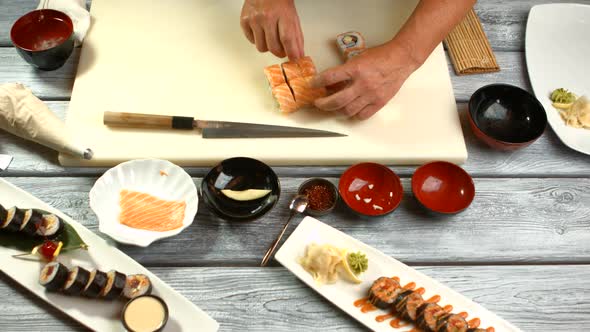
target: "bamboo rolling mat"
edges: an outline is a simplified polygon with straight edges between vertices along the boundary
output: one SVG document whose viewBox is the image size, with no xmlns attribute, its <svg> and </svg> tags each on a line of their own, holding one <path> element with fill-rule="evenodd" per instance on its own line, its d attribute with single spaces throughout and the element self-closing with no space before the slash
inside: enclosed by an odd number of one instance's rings
<svg viewBox="0 0 590 332">
<path fill-rule="evenodd" d="M 453 29 L 453 31 L 445 38 L 445 44 L 449 52 L 450 57 L 457 75 L 476 74 L 481 73 L 498 72 L 500 68 L 497 62 L 486 35 L 482 28 L 479 18 L 473 9 L 472 9 L 461 23 Z"/>
</svg>

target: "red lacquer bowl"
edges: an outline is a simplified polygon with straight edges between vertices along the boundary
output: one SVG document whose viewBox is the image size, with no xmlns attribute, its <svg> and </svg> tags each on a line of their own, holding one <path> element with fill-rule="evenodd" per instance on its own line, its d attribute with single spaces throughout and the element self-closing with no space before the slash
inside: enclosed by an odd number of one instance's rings
<svg viewBox="0 0 590 332">
<path fill-rule="evenodd" d="M 475 194 L 475 187 L 472 178 L 467 172 L 457 165 L 448 162 L 439 161 L 426 164 L 418 168 L 412 177 L 412 190 L 416 198 L 423 206 L 432 211 L 445 214 L 453 214 L 458 213 L 466 209 L 473 201 Z"/>
<path fill-rule="evenodd" d="M 394 211 L 399 205 L 403 196 L 403 188 L 400 179 L 394 172 L 384 165 L 373 163 L 361 163 L 352 166 L 343 173 L 340 179 L 338 189 L 341 198 L 350 209 L 359 215 L 373 217 L 384 216 Z"/>
</svg>

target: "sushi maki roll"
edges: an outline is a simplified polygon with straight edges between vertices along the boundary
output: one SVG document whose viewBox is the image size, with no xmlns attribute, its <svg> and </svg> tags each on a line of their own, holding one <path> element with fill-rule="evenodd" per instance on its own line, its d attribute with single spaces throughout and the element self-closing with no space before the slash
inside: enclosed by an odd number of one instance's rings
<svg viewBox="0 0 590 332">
<path fill-rule="evenodd" d="M 48 213 L 42 215 L 42 219 L 38 226 L 36 233 L 36 235 L 44 237 L 52 238 L 58 235 L 63 231 L 64 227 L 64 221 L 54 214 Z"/>
<path fill-rule="evenodd" d="M 391 278 L 385 277 L 379 277 L 373 284 L 369 290 L 369 301 L 374 305 L 379 308 L 383 309 L 387 309 L 391 307 L 394 302 L 396 297 L 402 289 L 399 283 L 395 280 Z"/>
<path fill-rule="evenodd" d="M 395 308 L 400 317 L 403 319 L 411 321 L 416 321 L 418 308 L 424 303 L 424 300 L 420 294 L 415 292 L 413 292 L 406 296 L 395 304 Z"/>
<path fill-rule="evenodd" d="M 146 275 L 140 274 L 135 275 L 131 275 L 126 278 L 126 283 L 123 292 L 123 296 L 128 299 L 132 299 L 144 295 L 149 295 L 152 290 L 152 285 L 150 279 Z"/>
<path fill-rule="evenodd" d="M 450 314 L 441 319 L 437 323 L 436 332 L 467 332 L 469 327 L 467 322 L 463 316 L 456 314 Z"/>
<path fill-rule="evenodd" d="M 70 295 L 80 295 L 88 283 L 89 282 L 91 273 L 83 268 L 78 267 L 74 267 L 69 271 L 68 275 L 67 280 L 63 288 L 63 293 Z"/>
<path fill-rule="evenodd" d="M 436 331 L 437 325 L 439 319 L 448 313 L 439 305 L 435 303 L 425 303 L 419 307 L 417 311 L 417 318 L 416 322 L 419 328 L 426 332 L 432 332 Z"/>
<path fill-rule="evenodd" d="M 64 285 L 68 277 L 68 271 L 67 267 L 62 264 L 58 262 L 51 262 L 46 264 L 41 271 L 39 278 L 39 283 L 43 286 L 49 291 L 56 291 L 61 290 Z"/>
<path fill-rule="evenodd" d="M 87 297 L 94 298 L 98 297 L 101 292 L 107 283 L 107 274 L 94 268 L 90 274 L 89 279 L 87 283 L 82 292 L 82 295 Z"/>
<path fill-rule="evenodd" d="M 23 221 L 20 227 L 19 231 L 27 235 L 32 236 L 36 235 L 37 231 L 40 226 L 42 222 L 43 218 L 42 214 L 32 209 L 27 209 L 24 213 Z"/>
<path fill-rule="evenodd" d="M 360 32 L 353 31 L 349 31 L 338 35 L 336 38 L 337 44 L 340 51 L 343 55 L 348 49 L 362 49 L 366 48 L 365 41 L 364 37 L 362 36 Z"/>
<path fill-rule="evenodd" d="M 23 222 L 25 211 L 19 209 L 15 207 L 11 207 L 11 208 L 7 210 L 6 216 L 4 221 L 0 227 L 1 230 L 11 232 L 15 232 L 19 231 L 21 226 Z"/>
<path fill-rule="evenodd" d="M 105 287 L 101 291 L 100 296 L 105 299 L 110 300 L 117 298 L 122 294 L 125 287 L 127 278 L 125 274 L 112 270 L 107 273 L 107 282 Z"/>
</svg>

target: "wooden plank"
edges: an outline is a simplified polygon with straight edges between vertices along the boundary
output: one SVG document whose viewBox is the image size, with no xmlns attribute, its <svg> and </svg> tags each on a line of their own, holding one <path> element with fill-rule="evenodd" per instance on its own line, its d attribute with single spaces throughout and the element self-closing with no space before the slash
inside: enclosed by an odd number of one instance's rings
<svg viewBox="0 0 590 332">
<path fill-rule="evenodd" d="M 221 331 L 247 330 L 252 331 L 361 331 L 365 330 L 360 324 L 317 294 L 283 268 L 159 268 L 152 271 L 221 323 Z M 590 270 L 588 266 L 480 266 L 448 267 L 438 266 L 434 267 L 417 267 L 419 271 L 431 276 L 469 297 L 525 331 L 549 332 L 562 331 L 580 331 L 590 324 L 590 300 L 583 295 L 589 291 Z M 0 331 L 69 331 L 83 329 L 76 322 L 40 301 L 4 275 L 0 276 L 0 296 L 3 300 L 3 308 L 0 312 Z"/>
<path fill-rule="evenodd" d="M 403 179 L 405 194 L 401 206 L 389 216 L 375 220 L 360 219 L 341 204 L 334 213 L 320 219 L 328 224 L 400 260 L 411 263 L 430 264 L 536 262 L 590 263 L 590 179 L 475 179 L 477 196 L 470 208 L 458 215 L 443 217 L 431 215 L 421 208 L 409 192 L 410 184 L 408 179 Z M 148 249 L 122 245 L 118 247 L 140 262 L 149 266 L 201 265 L 216 266 L 241 265 L 256 266 L 288 217 L 288 204 L 304 178 L 281 178 L 282 195 L 277 207 L 260 220 L 246 223 L 231 223 L 219 219 L 201 203 L 194 224 L 176 237 L 153 244 Z M 71 216 L 97 233 L 97 220 L 88 203 L 88 193 L 96 179 L 84 178 L 5 178 L 11 182 Z M 199 187 L 200 179 L 193 179 Z M 295 226 L 286 231 L 288 236 Z"/>
<path fill-rule="evenodd" d="M 466 116 L 466 103 L 460 103 L 459 108 L 462 119 L 464 134 L 468 145 L 469 158 L 464 167 L 474 176 L 480 177 L 517 176 L 548 176 L 553 177 L 560 176 L 571 177 L 576 176 L 585 177 L 590 176 L 590 157 L 573 151 L 564 146 L 550 129 L 534 144 L 530 147 L 513 152 L 500 152 L 492 150 L 478 141 L 474 136 L 469 126 Z M 9 169 L 3 176 L 47 176 L 56 175 L 61 176 L 78 175 L 98 176 L 104 172 L 105 168 L 62 168 L 57 161 L 57 153 L 36 144 L 31 143 L 0 131 L 0 153 L 8 153 L 15 157 L 13 163 Z M 275 167 L 277 173 L 281 176 L 339 176 L 347 167 L 319 167 Z M 59 117 L 64 118 L 68 102 L 47 102 L 50 109 L 54 110 Z M 395 171 L 404 176 L 411 176 L 416 167 L 394 167 Z M 209 168 L 186 168 L 192 176 L 204 176 Z"/>
</svg>

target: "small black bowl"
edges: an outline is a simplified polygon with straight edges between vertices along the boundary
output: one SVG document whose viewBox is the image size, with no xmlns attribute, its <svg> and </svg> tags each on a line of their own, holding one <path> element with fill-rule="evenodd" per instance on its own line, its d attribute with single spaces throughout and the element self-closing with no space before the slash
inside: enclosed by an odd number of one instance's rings
<svg viewBox="0 0 590 332">
<path fill-rule="evenodd" d="M 472 96 L 469 102 L 469 109 L 468 114 L 471 127 L 477 137 L 493 148 L 501 150 L 513 150 L 530 145 L 542 135 L 547 125 L 547 116 L 541 103 L 530 93 L 520 88 L 505 84 L 492 84 L 478 89 Z"/>
<path fill-rule="evenodd" d="M 339 196 L 337 187 L 331 182 L 325 179 L 321 178 L 311 178 L 301 184 L 298 190 L 298 195 L 305 195 L 307 189 L 315 185 L 321 185 L 327 187 L 332 193 L 333 201 L 330 207 L 324 210 L 316 210 L 312 209 L 309 205 L 305 211 L 305 213 L 311 216 L 318 217 L 326 215 L 332 212 L 337 204 Z"/>
<path fill-rule="evenodd" d="M 74 34 L 73 21 L 64 13 L 56 10 L 48 9 L 33 10 L 20 18 L 13 24 L 10 34 L 12 42 L 21 57 L 28 63 L 42 70 L 54 70 L 63 66 L 73 52 L 75 39 Z"/>
<path fill-rule="evenodd" d="M 223 219 L 231 221 L 250 221 L 261 217 L 273 208 L 279 199 L 280 193 L 280 183 L 278 177 L 270 167 L 262 162 L 254 159 L 242 157 L 237 157 L 225 160 L 210 170 L 201 183 L 201 194 L 204 201 L 210 209 Z M 269 194 L 261 198 L 247 201 L 239 201 L 229 198 L 220 191 L 224 189 L 228 189 L 236 191 L 241 191 L 249 189 L 261 189 L 270 190 Z"/>
</svg>

